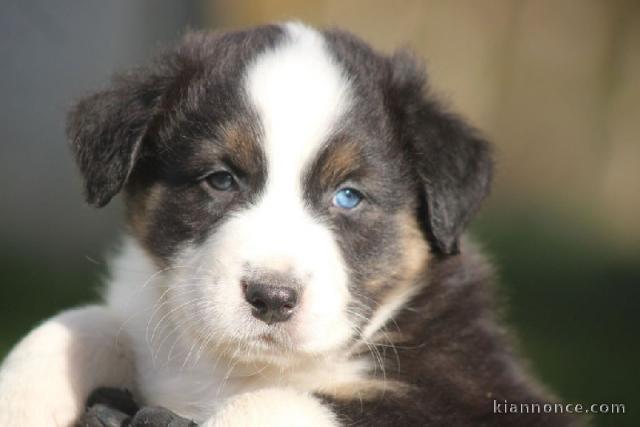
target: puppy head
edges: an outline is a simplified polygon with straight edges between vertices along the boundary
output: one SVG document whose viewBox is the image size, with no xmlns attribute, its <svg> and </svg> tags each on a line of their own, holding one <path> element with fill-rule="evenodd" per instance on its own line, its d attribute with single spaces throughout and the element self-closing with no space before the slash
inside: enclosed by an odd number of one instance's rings
<svg viewBox="0 0 640 427">
<path fill-rule="evenodd" d="M 157 289 L 166 299 L 171 318 L 204 346 L 231 353 L 235 358 L 277 360 L 329 353 L 382 326 L 399 303 L 416 288 L 430 251 L 445 256 L 456 252 L 458 238 L 489 189 L 490 165 L 487 144 L 456 116 L 446 112 L 426 96 L 423 73 L 408 55 L 382 56 L 349 34 L 336 31 L 319 32 L 297 23 L 223 34 L 189 34 L 181 45 L 147 68 L 118 78 L 111 88 L 80 101 L 70 115 L 68 131 L 85 184 L 88 202 L 101 207 L 124 188 L 131 231 L 166 276 L 166 288 Z"/>
</svg>

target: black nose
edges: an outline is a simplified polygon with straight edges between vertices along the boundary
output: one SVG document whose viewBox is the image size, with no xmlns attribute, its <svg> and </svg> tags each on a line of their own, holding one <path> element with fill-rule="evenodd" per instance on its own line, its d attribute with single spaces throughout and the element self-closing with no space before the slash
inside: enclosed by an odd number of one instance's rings
<svg viewBox="0 0 640 427">
<path fill-rule="evenodd" d="M 254 282 L 244 283 L 244 292 L 246 301 L 252 305 L 252 315 L 270 325 L 276 322 L 282 322 L 288 320 L 291 316 L 297 303 L 298 296 L 296 290 L 290 287 L 280 286 L 275 286 Z"/>
</svg>

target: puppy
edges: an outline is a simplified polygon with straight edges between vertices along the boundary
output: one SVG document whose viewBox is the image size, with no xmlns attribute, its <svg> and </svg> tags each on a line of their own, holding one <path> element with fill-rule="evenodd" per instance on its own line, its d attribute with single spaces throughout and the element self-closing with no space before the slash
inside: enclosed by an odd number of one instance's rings
<svg viewBox="0 0 640 427">
<path fill-rule="evenodd" d="M 227 33 L 193 33 L 148 67 L 117 77 L 111 87 L 81 100 L 69 115 L 68 132 L 90 204 L 101 207 L 122 191 L 125 200 L 129 233 L 113 263 L 103 304 L 67 311 L 36 328 L 7 356 L 0 373 L 0 426 L 72 425 L 82 418 L 87 397 L 98 386 L 130 390 L 143 409 L 126 410 L 112 398 L 90 408 L 82 422 L 88 425 L 165 425 L 192 421 L 202 426 L 359 425 L 567 425 L 572 420 L 547 414 L 514 415 L 494 414 L 494 402 L 550 402 L 550 398 L 525 374 L 492 316 L 491 270 L 474 249 L 461 243 L 461 234 L 489 191 L 492 163 L 488 144 L 460 118 L 442 108 L 428 93 L 422 68 L 406 53 L 383 56 L 352 35 L 339 31 L 318 31 L 296 22 Z"/>
</svg>

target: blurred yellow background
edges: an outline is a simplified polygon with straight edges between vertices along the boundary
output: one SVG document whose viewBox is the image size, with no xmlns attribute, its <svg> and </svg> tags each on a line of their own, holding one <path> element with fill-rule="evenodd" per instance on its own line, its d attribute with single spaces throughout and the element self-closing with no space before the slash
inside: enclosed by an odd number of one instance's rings
<svg viewBox="0 0 640 427">
<path fill-rule="evenodd" d="M 614 402 L 627 404 L 626 414 L 596 416 L 596 425 L 640 426 L 640 372 L 636 367 L 640 356 L 640 8 L 640 0 L 528 0 L 384 1 L 380 0 L 270 1 L 204 0 L 179 2 L 172 0 L 57 1 L 33 0 L 0 3 L 0 94 L 0 243 L 0 357 L 39 321 L 67 307 L 97 300 L 109 251 L 117 244 L 122 214 L 119 200 L 102 210 L 89 209 L 82 201 L 80 180 L 66 145 L 64 134 L 65 113 L 75 98 L 106 85 L 112 72 L 145 63 L 161 46 L 177 41 L 187 28 L 227 29 L 295 18 L 322 27 L 341 27 L 354 32 L 385 53 L 400 47 L 410 47 L 425 59 L 433 92 L 468 119 L 496 145 L 497 171 L 494 191 L 470 230 L 498 266 L 501 292 L 507 301 L 506 320 L 512 325 L 534 372 L 568 403 Z"/>
<path fill-rule="evenodd" d="M 624 1 L 486 0 L 471 1 L 381 0 L 329 0 L 308 2 L 288 0 L 264 0 L 245 2 L 224 0 L 204 2 L 207 21 L 226 28 L 239 27 L 268 22 L 296 19 L 323 27 L 341 27 L 350 30 L 386 53 L 407 46 L 425 58 L 432 86 L 447 102 L 468 117 L 498 146 L 498 171 L 495 197 L 545 201 L 562 210 L 578 211 L 579 218 L 592 223 L 598 233 L 617 244 L 638 245 L 640 237 L 640 2 L 633 0 Z"/>
</svg>

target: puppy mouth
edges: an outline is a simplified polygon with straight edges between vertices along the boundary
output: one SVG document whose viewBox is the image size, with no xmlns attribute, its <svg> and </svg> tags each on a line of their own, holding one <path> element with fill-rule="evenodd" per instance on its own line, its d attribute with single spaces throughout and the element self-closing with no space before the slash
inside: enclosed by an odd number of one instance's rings
<svg viewBox="0 0 640 427">
<path fill-rule="evenodd" d="M 284 334 L 277 331 L 270 331 L 268 332 L 262 332 L 252 337 L 248 337 L 243 340 L 229 345 L 242 349 L 244 351 L 238 352 L 233 352 L 232 358 L 248 363 L 263 363 L 288 364 L 304 356 L 299 347 L 292 339 Z"/>
<path fill-rule="evenodd" d="M 258 336 L 258 341 L 274 346 L 277 346 L 282 345 L 282 341 L 274 336 L 274 334 L 269 333 L 265 333 Z"/>
<path fill-rule="evenodd" d="M 265 330 L 260 332 L 254 336 L 253 340 L 263 344 L 267 344 L 271 347 L 292 350 L 295 346 L 295 338 L 287 328 L 283 328 L 284 325 L 269 325 Z"/>
<path fill-rule="evenodd" d="M 267 326 L 252 336 L 247 338 L 244 344 L 248 344 L 261 352 L 266 352 L 271 354 L 292 355 L 301 352 L 303 343 L 299 340 L 294 331 L 282 324 L 276 324 Z"/>
<path fill-rule="evenodd" d="M 279 342 L 273 335 L 269 334 L 263 334 L 258 337 L 259 341 L 263 341 L 270 344 L 274 344 Z"/>
</svg>

